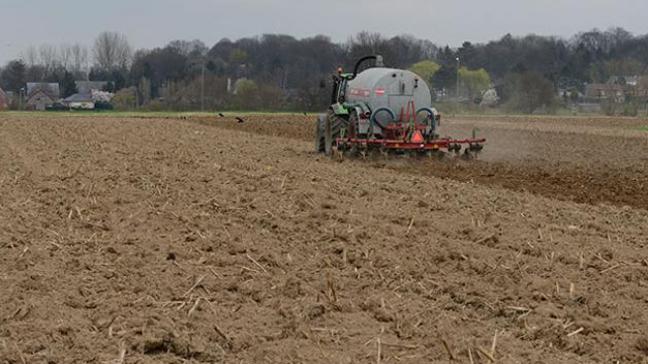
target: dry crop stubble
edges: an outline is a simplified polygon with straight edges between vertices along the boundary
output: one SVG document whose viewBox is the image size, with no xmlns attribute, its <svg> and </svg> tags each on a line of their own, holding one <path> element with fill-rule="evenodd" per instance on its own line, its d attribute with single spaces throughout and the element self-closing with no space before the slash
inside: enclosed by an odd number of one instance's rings
<svg viewBox="0 0 648 364">
<path fill-rule="evenodd" d="M 40 119 L 24 116 L 0 119 L 0 198 L 0 357 L 11 362 L 181 362 L 334 362 L 393 363 L 444 362 L 453 357 L 457 362 L 640 362 L 645 356 L 646 244 L 648 213 L 640 208 L 574 203 L 572 198 L 557 199 L 481 182 L 473 176 L 438 179 L 423 166 L 410 173 L 404 170 L 409 161 L 367 163 L 360 161 L 335 162 L 310 152 L 312 124 L 302 117 L 289 120 L 277 130 L 272 124 L 284 122 L 285 116 L 247 117 L 245 123 L 213 125 L 211 120 L 194 122 L 166 119 Z"/>
</svg>

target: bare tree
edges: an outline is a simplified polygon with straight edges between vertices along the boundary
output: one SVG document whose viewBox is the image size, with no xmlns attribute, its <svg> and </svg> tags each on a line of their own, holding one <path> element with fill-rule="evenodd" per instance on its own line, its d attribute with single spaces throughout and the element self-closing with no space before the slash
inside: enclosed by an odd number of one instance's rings
<svg viewBox="0 0 648 364">
<path fill-rule="evenodd" d="M 386 41 L 380 33 L 373 33 L 366 31 L 362 31 L 355 36 L 350 38 L 348 46 L 351 48 L 355 46 L 362 49 L 367 51 L 368 54 L 377 52 L 379 47 Z"/>
<path fill-rule="evenodd" d="M 29 46 L 25 52 L 24 52 L 22 57 L 24 61 L 28 67 L 32 67 L 38 65 L 40 62 L 38 53 L 37 49 L 33 46 Z"/>
<path fill-rule="evenodd" d="M 86 73 L 88 69 L 88 50 L 86 47 L 79 44 L 76 44 L 71 47 L 71 58 L 72 56 L 71 65 L 71 71 L 77 74 Z"/>
<path fill-rule="evenodd" d="M 397 51 L 390 46 L 390 41 L 379 33 L 374 33 L 363 31 L 350 38 L 345 46 L 348 55 L 352 63 L 357 59 L 365 55 L 374 54 L 380 54 L 384 57 L 386 64 L 397 65 Z"/>
<path fill-rule="evenodd" d="M 58 60 L 61 66 L 67 70 L 70 70 L 71 66 L 72 58 L 72 46 L 68 44 L 63 44 L 59 46 L 58 53 Z"/>
<path fill-rule="evenodd" d="M 44 44 L 39 47 L 39 56 L 41 65 L 43 66 L 47 74 L 51 72 L 56 69 L 59 64 L 59 60 L 58 53 L 56 47 L 49 45 Z"/>
<path fill-rule="evenodd" d="M 93 50 L 94 62 L 97 67 L 104 70 L 108 70 L 118 68 L 127 68 L 131 61 L 133 52 L 128 40 L 123 34 L 110 32 L 103 32 L 96 38 Z"/>
</svg>

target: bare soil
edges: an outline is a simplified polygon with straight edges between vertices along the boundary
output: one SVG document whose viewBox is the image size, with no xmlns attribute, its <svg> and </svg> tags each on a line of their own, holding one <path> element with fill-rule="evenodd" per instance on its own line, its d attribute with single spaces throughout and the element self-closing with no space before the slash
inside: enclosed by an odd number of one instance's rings
<svg viewBox="0 0 648 364">
<path fill-rule="evenodd" d="M 193 120 L 82 118 L 43 119 L 0 115 L 0 363 L 422 363 L 490 363 L 648 363 L 648 215 L 645 190 L 646 140 L 634 120 L 452 119 L 443 124 L 447 132 L 459 136 L 476 126 L 490 141 L 480 161 L 349 160 L 340 162 L 312 153 L 313 120 L 300 116 L 248 116 L 243 124 L 224 118 Z"/>
<path fill-rule="evenodd" d="M 476 160 L 466 162 L 459 158 L 446 158 L 442 161 L 403 159 L 364 164 L 394 169 L 405 173 L 418 174 L 501 187 L 518 191 L 525 191 L 553 198 L 591 204 L 603 203 L 648 209 L 648 132 L 641 129 L 648 124 L 648 120 L 625 118 L 608 118 L 490 117 L 473 117 L 469 118 L 452 118 L 442 123 L 443 133 L 453 137 L 468 137 L 475 128 L 479 136 L 485 137 L 488 141 L 485 149 Z M 306 141 L 314 140 L 314 130 L 313 117 L 297 116 L 248 116 L 243 124 L 229 119 L 215 118 L 198 120 L 202 124 L 247 131 L 253 133 L 299 139 Z"/>
</svg>

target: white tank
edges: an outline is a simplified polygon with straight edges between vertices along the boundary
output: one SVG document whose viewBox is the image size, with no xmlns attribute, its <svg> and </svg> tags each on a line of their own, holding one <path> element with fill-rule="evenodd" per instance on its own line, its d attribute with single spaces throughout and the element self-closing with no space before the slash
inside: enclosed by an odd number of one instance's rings
<svg viewBox="0 0 648 364">
<path fill-rule="evenodd" d="M 384 107 L 387 107 L 394 112 L 397 119 L 402 111 L 406 112 L 411 101 L 414 102 L 415 111 L 425 108 L 432 108 L 432 103 L 431 92 L 426 82 L 413 72 L 405 70 L 386 68 L 370 68 L 358 74 L 355 79 L 348 82 L 346 93 L 346 98 L 347 102 L 353 103 L 357 102 L 366 104 L 372 112 Z M 376 115 L 379 121 L 388 121 L 388 114 L 384 113 L 381 115 Z"/>
</svg>

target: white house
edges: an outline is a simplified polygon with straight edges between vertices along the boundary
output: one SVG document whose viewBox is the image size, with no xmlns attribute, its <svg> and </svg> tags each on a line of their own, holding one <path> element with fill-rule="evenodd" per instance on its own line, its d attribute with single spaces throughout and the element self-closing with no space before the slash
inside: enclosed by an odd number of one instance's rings
<svg viewBox="0 0 648 364">
<path fill-rule="evenodd" d="M 72 109 L 91 110 L 95 108 L 95 102 L 93 99 L 91 94 L 84 94 L 79 93 L 72 95 L 67 98 L 63 100 L 63 104 Z"/>
</svg>

